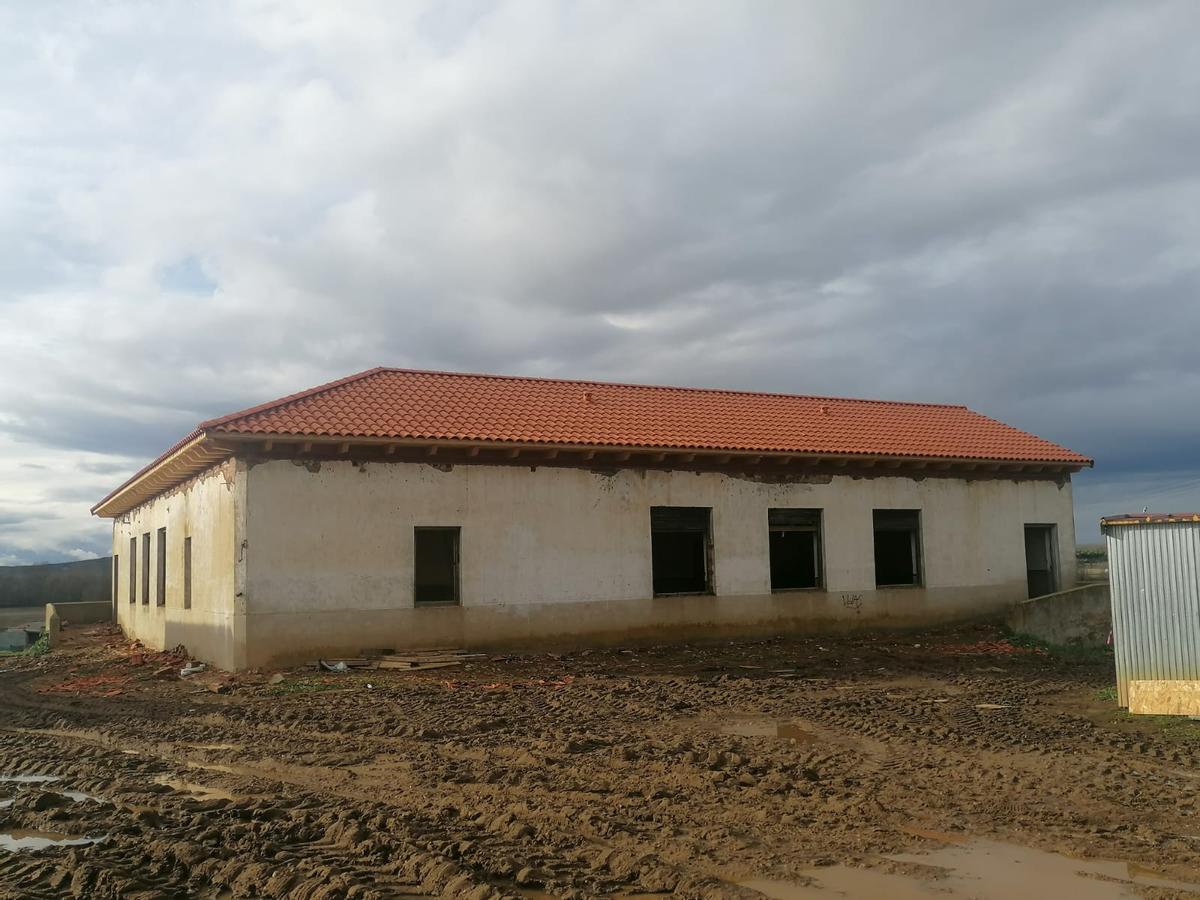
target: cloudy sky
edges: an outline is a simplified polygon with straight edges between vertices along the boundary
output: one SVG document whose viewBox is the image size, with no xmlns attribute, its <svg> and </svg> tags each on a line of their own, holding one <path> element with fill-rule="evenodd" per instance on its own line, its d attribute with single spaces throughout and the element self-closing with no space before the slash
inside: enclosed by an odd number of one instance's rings
<svg viewBox="0 0 1200 900">
<path fill-rule="evenodd" d="M 0 6 L 0 565 L 107 554 L 109 523 L 88 517 L 89 505 L 202 419 L 379 364 L 963 403 L 1096 457 L 1097 469 L 1076 479 L 1080 540 L 1095 540 L 1097 515 L 1129 509 L 1200 507 L 1200 59 L 1197 3 L 939 2 L 430 2 L 24 2 Z"/>
</svg>

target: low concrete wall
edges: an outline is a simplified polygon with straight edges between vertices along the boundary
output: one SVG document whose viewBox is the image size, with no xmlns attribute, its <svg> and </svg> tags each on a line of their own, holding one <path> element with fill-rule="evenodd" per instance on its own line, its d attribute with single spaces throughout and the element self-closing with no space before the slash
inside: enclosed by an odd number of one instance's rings
<svg viewBox="0 0 1200 900">
<path fill-rule="evenodd" d="M 52 614 L 57 613 L 62 623 L 69 624 L 90 624 L 112 621 L 112 605 L 108 600 L 103 601 L 55 603 L 46 603 L 46 621 L 48 622 Z"/>
<path fill-rule="evenodd" d="M 1030 636 L 1050 644 L 1061 645 L 1102 646 L 1107 643 L 1111 630 L 1112 618 L 1109 585 L 1105 583 L 1096 583 L 1024 601 L 1015 605 L 1009 613 L 1006 623 L 1013 632 Z"/>
<path fill-rule="evenodd" d="M 113 618 L 113 607 L 109 601 L 93 601 L 87 602 L 49 603 L 45 606 L 44 629 L 51 647 L 55 646 L 62 624 L 88 624 L 106 622 L 111 622 Z"/>
</svg>

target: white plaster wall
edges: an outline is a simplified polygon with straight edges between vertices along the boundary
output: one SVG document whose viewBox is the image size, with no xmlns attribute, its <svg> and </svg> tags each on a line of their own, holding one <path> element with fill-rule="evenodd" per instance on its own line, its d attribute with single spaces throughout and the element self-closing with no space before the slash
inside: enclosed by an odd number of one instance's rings
<svg viewBox="0 0 1200 900">
<path fill-rule="evenodd" d="M 837 626 L 921 624 L 993 613 L 1025 597 L 1024 523 L 1057 524 L 1061 561 L 1075 558 L 1071 485 L 1030 481 L 837 477 L 826 484 L 769 484 L 710 473 L 623 470 L 612 476 L 570 468 L 460 465 L 446 471 L 423 464 L 326 462 L 316 472 L 286 460 L 249 466 L 246 487 L 246 580 L 248 661 L 251 666 L 323 652 L 359 653 L 362 649 L 438 643 L 481 644 L 586 634 L 612 638 Z M 715 597 L 652 598 L 649 508 L 657 504 L 712 507 Z M 822 507 L 826 590 L 770 594 L 767 508 Z M 874 589 L 872 512 L 874 508 L 913 508 L 922 510 L 923 588 Z M 461 608 L 413 608 L 412 562 L 414 526 L 461 526 Z M 1073 583 L 1073 566 L 1062 571 L 1064 589 Z"/>
<path fill-rule="evenodd" d="M 158 651 L 184 644 L 193 655 L 226 669 L 244 667 L 244 617 L 239 614 L 236 599 L 236 568 L 238 463 L 231 461 L 206 472 L 176 490 L 153 499 L 113 522 L 113 551 L 118 557 L 117 621 L 127 635 Z M 167 528 L 166 606 L 157 606 L 157 530 Z M 192 607 L 184 610 L 184 538 L 192 537 Z M 150 604 L 142 604 L 142 534 L 150 533 Z M 138 541 L 135 602 L 129 603 L 129 539 L 134 536 Z"/>
</svg>

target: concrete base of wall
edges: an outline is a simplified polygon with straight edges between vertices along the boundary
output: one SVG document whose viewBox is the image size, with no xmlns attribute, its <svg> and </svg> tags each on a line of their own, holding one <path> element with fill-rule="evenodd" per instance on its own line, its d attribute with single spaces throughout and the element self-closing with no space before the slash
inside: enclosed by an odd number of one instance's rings
<svg viewBox="0 0 1200 900">
<path fill-rule="evenodd" d="M 1014 632 L 1033 637 L 1050 645 L 1102 646 L 1107 643 L 1111 632 L 1112 618 L 1109 585 L 1104 583 L 1086 585 L 1069 590 L 1026 600 L 1013 606 L 1006 618 L 1006 624 Z"/>
<path fill-rule="evenodd" d="M 1129 682 L 1129 713 L 1134 714 L 1175 715 L 1200 717 L 1200 681 L 1172 680 L 1135 680 Z"/>
<path fill-rule="evenodd" d="M 806 591 L 750 596 L 676 596 L 627 601 L 378 610 L 314 611 L 246 616 L 246 667 L 290 666 L 321 657 L 356 656 L 371 650 L 428 647 L 571 647 L 792 634 L 843 632 L 856 630 L 919 628 L 964 621 L 1001 621 L 1013 595 L 1011 585 L 961 589 L 898 589 L 848 593 Z"/>
</svg>

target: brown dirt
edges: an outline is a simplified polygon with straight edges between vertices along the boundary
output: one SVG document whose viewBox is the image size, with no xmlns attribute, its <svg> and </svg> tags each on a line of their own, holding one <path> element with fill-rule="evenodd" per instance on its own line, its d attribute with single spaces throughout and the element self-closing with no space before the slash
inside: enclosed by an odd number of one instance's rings
<svg viewBox="0 0 1200 900">
<path fill-rule="evenodd" d="M 1200 726 L 1173 720 L 1130 720 L 1103 698 L 1112 662 L 1015 651 L 992 631 L 683 645 L 512 658 L 426 672 L 287 673 L 281 685 L 260 677 L 178 679 L 172 657 L 132 649 L 105 627 L 75 632 L 50 656 L 0 660 L 0 775 L 50 774 L 62 780 L 37 786 L 0 782 L 0 833 L 31 830 L 107 838 L 97 845 L 0 854 L 0 897 L 571 897 L 668 893 L 700 898 L 760 896 L 741 882 L 766 879 L 806 880 L 805 870 L 838 864 L 890 871 L 903 864 L 880 859 L 973 835 L 1066 854 L 1130 862 L 1182 881 L 1200 881 L 1196 796 L 1200 783 Z M 67 801 L 54 788 L 88 792 L 104 801 Z"/>
</svg>

